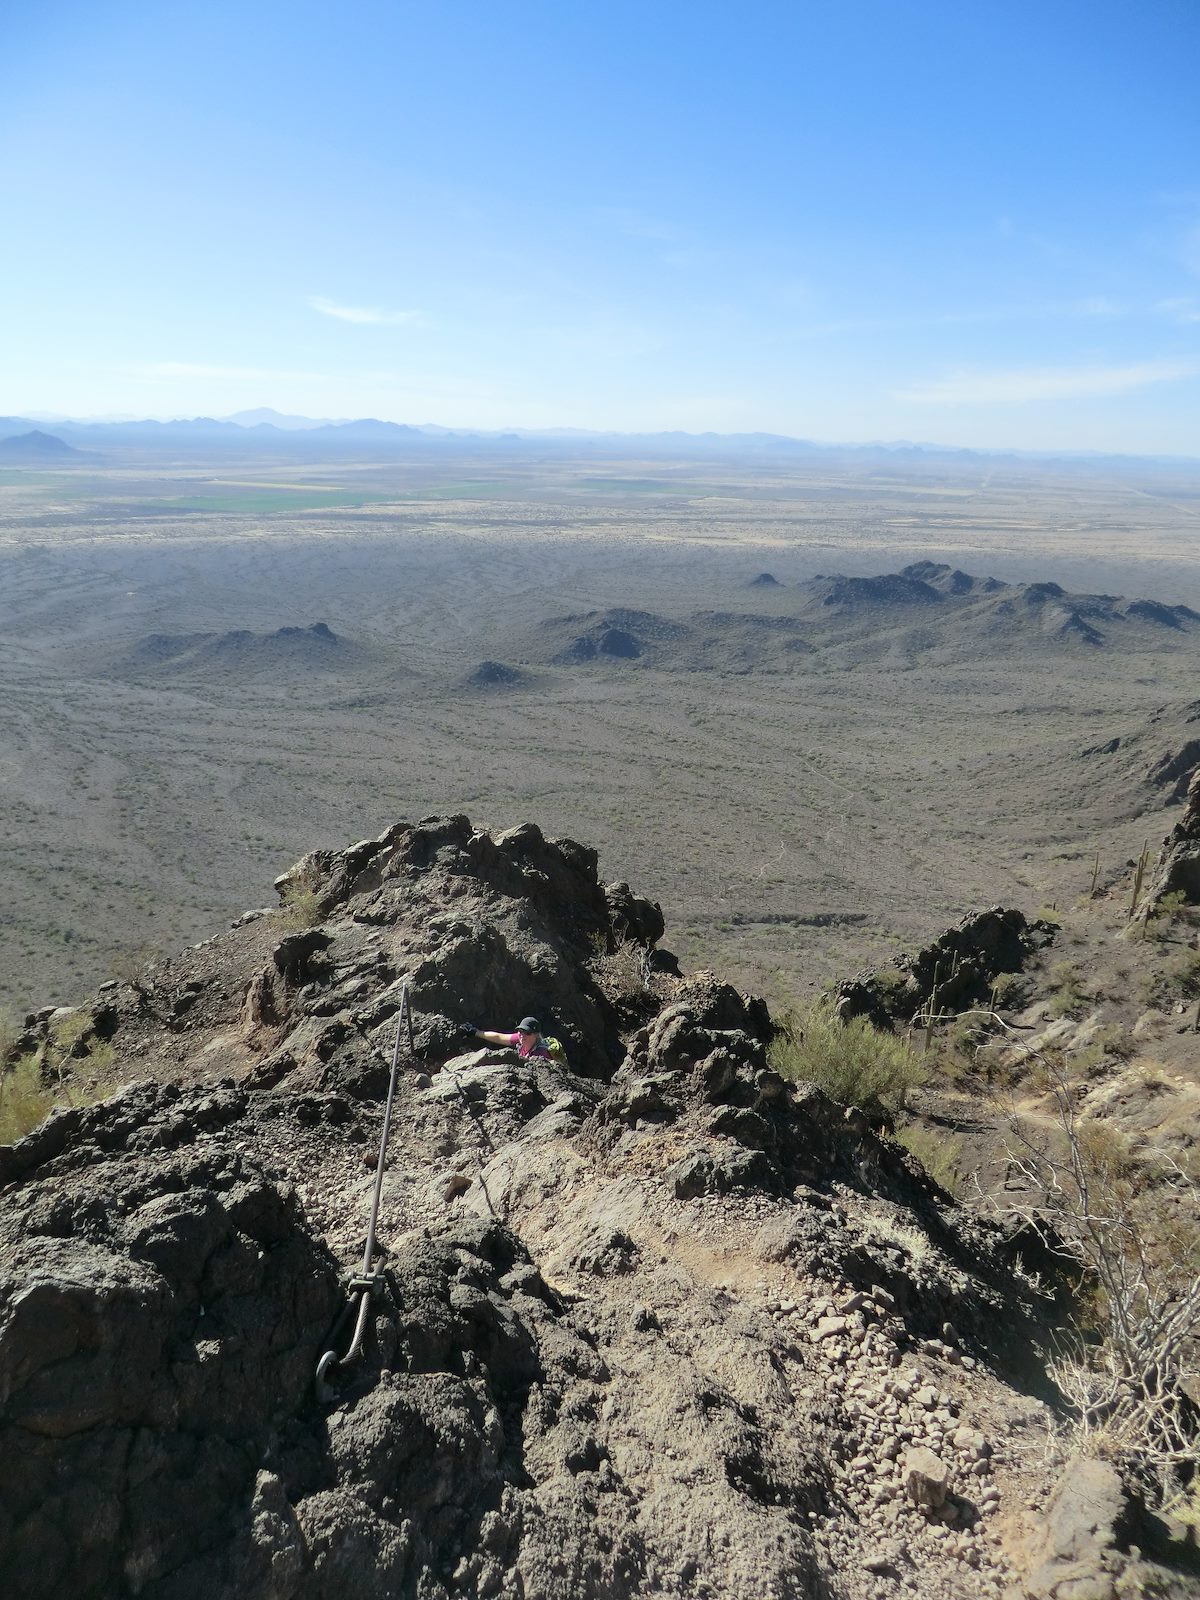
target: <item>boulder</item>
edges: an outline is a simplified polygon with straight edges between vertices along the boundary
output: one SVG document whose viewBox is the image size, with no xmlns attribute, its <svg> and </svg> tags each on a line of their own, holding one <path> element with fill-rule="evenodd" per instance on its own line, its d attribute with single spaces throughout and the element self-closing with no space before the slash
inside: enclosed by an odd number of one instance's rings
<svg viewBox="0 0 1200 1600">
<path fill-rule="evenodd" d="M 1131 1510 L 1119 1474 L 1111 1463 L 1076 1455 L 1069 1462 L 1051 1498 L 1040 1527 L 1039 1545 L 1026 1587 L 1037 1600 L 1109 1600 L 1117 1593 L 1116 1580 L 1124 1564 L 1119 1548 Z"/>
<path fill-rule="evenodd" d="M 949 1488 L 950 1474 L 949 1468 L 932 1450 L 922 1446 L 909 1448 L 904 1457 L 904 1477 L 905 1493 L 914 1504 L 929 1510 L 936 1510 L 945 1504 Z"/>
</svg>

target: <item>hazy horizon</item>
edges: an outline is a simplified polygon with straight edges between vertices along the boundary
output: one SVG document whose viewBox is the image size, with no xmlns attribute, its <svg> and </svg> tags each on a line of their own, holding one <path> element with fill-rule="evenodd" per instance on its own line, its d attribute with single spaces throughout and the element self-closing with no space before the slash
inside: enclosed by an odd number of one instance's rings
<svg viewBox="0 0 1200 1600">
<path fill-rule="evenodd" d="M 934 439 L 841 439 L 774 434 L 767 430 L 732 434 L 715 430 L 635 430 L 630 428 L 588 429 L 567 424 L 539 429 L 529 427 L 457 428 L 429 420 L 417 422 L 407 417 L 382 417 L 360 412 L 348 417 L 308 417 L 280 411 L 266 404 L 223 416 L 194 411 L 145 414 L 76 415 L 15 409 L 10 416 L 48 430 L 57 427 L 135 427 L 143 423 L 168 425 L 207 422 L 232 424 L 250 431 L 263 422 L 283 433 L 301 433 L 324 428 L 352 428 L 356 423 L 383 422 L 425 433 L 433 440 L 441 435 L 466 439 L 512 436 L 530 440 L 593 441 L 611 440 L 617 446 L 622 441 L 676 435 L 690 439 L 719 441 L 761 437 L 829 452 L 916 450 L 933 454 L 963 452 L 1037 460 L 1127 457 L 1133 460 L 1200 465 L 1200 452 L 1184 453 L 1090 450 L 1086 449 L 1029 449 L 1001 444 L 957 445 Z"/>
<path fill-rule="evenodd" d="M 13 14 L 0 67 L 0 193 L 19 248 L 0 260 L 1 414 L 222 416 L 262 405 L 321 418 L 430 419 L 451 430 L 765 432 L 811 440 L 935 440 L 947 448 L 1191 456 L 1200 440 L 1200 192 L 1194 83 L 1200 11 L 1174 0 L 1140 11 L 1068 0 L 1050 9 L 1022 0 L 998 10 L 924 0 L 903 8 L 868 0 L 834 13 L 774 4 L 642 8 L 617 0 L 598 18 L 531 1 L 501 13 L 474 0 L 450 11 L 371 3 L 337 21 L 315 0 L 245 8 L 217 0 L 202 13 L 119 0 Z"/>
</svg>

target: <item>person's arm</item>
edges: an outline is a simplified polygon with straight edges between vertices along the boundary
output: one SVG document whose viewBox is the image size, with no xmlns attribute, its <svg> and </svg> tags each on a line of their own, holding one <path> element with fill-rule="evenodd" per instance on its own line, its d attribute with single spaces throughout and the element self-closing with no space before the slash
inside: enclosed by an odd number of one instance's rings
<svg viewBox="0 0 1200 1600">
<path fill-rule="evenodd" d="M 471 1036 L 486 1043 L 501 1046 L 510 1046 L 514 1043 L 512 1034 L 474 1028 L 472 1025 L 464 1025 L 464 1033 L 469 1032 Z"/>
</svg>

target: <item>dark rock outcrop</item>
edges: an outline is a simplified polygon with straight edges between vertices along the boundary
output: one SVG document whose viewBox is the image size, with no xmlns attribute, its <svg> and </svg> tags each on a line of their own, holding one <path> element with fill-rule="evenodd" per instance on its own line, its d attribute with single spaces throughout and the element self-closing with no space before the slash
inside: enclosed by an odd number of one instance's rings
<svg viewBox="0 0 1200 1600">
<path fill-rule="evenodd" d="M 337 1262 L 310 1234 L 290 1188 L 221 1134 L 244 1113 L 246 1096 L 231 1090 L 185 1094 L 168 1086 L 137 1090 L 73 1120 L 68 1141 L 43 1134 L 17 1163 L 40 1177 L 4 1194 L 0 1282 L 0 1549 L 9 1596 L 197 1595 L 230 1592 L 235 1553 L 252 1545 L 255 1476 L 311 1393 L 312 1365 L 339 1298 Z"/>
<path fill-rule="evenodd" d="M 1055 930 L 1051 924 L 1037 921 L 1030 924 L 1018 910 L 996 907 L 968 916 L 925 948 L 890 965 L 842 982 L 836 989 L 836 1006 L 842 1018 L 865 1017 L 876 1027 L 888 1028 L 913 1019 L 933 1002 L 937 1009 L 953 1011 L 986 1002 L 998 975 L 1020 972 L 1030 957 L 1053 941 Z"/>
<path fill-rule="evenodd" d="M 1200 903 L 1200 768 L 1191 774 L 1187 790 L 1184 814 L 1164 841 L 1139 908 L 1140 917 L 1151 915 L 1167 896 L 1182 894 L 1187 905 Z"/>
<path fill-rule="evenodd" d="M 406 983 L 419 1016 L 417 1043 L 426 1054 L 454 1048 L 458 1024 L 471 1019 L 486 1027 L 509 1027 L 521 1013 L 532 1012 L 565 1041 L 573 1063 L 590 1073 L 608 1075 L 620 1058 L 615 1014 L 592 979 L 586 962 L 595 950 L 627 939 L 650 946 L 664 931 L 660 910 L 622 885 L 604 886 L 598 878 L 596 852 L 568 840 L 549 841 L 531 823 L 492 836 L 460 816 L 398 826 L 342 851 L 314 851 L 276 881 L 281 896 L 302 885 L 313 897 L 323 921 L 318 937 L 325 941 L 320 968 L 305 972 L 297 984 L 280 984 L 269 970 L 257 987 L 271 991 L 267 1009 L 304 1032 L 277 1047 L 313 1064 L 313 1018 L 340 1018 L 361 1043 L 356 1056 L 368 1078 L 386 1053 L 385 1037 Z M 405 928 L 404 946 L 385 951 L 378 930 L 400 922 Z M 326 1087 L 329 1077 L 318 1065 L 316 1073 Z"/>
<path fill-rule="evenodd" d="M 1146 781 L 1155 788 L 1170 786 L 1167 803 L 1175 803 L 1185 799 L 1192 776 L 1200 766 L 1200 737 L 1187 740 L 1178 750 L 1167 752 L 1154 763 L 1147 774 Z"/>
<path fill-rule="evenodd" d="M 492 660 L 485 660 L 478 665 L 467 679 L 468 686 L 477 689 L 501 689 L 521 687 L 529 682 L 529 675 L 518 668 Z"/>
</svg>

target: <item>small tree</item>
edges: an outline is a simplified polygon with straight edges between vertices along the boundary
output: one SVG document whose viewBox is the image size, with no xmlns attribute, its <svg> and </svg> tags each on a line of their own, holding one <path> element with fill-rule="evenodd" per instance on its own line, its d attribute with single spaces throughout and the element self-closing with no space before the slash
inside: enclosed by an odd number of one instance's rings
<svg viewBox="0 0 1200 1600">
<path fill-rule="evenodd" d="M 1200 1229 L 1179 1219 L 1165 1198 L 1185 1174 L 1165 1166 L 1153 1173 L 1133 1159 L 1124 1136 L 1102 1123 L 1080 1120 L 1076 1099 L 1061 1063 L 1042 1055 L 1038 1066 L 1057 1113 L 1052 1135 L 1035 1135 L 1014 1115 L 1009 1116 L 1013 1140 L 1011 1165 L 1042 1198 L 1026 1215 L 1035 1224 L 1048 1220 L 1094 1283 L 1089 1326 L 1080 1326 L 1052 1363 L 1052 1374 L 1072 1410 L 1084 1448 L 1118 1457 L 1165 1501 L 1177 1492 L 1197 1453 L 1196 1410 L 1184 1390 L 1196 1373 L 1200 1318 Z"/>
</svg>

